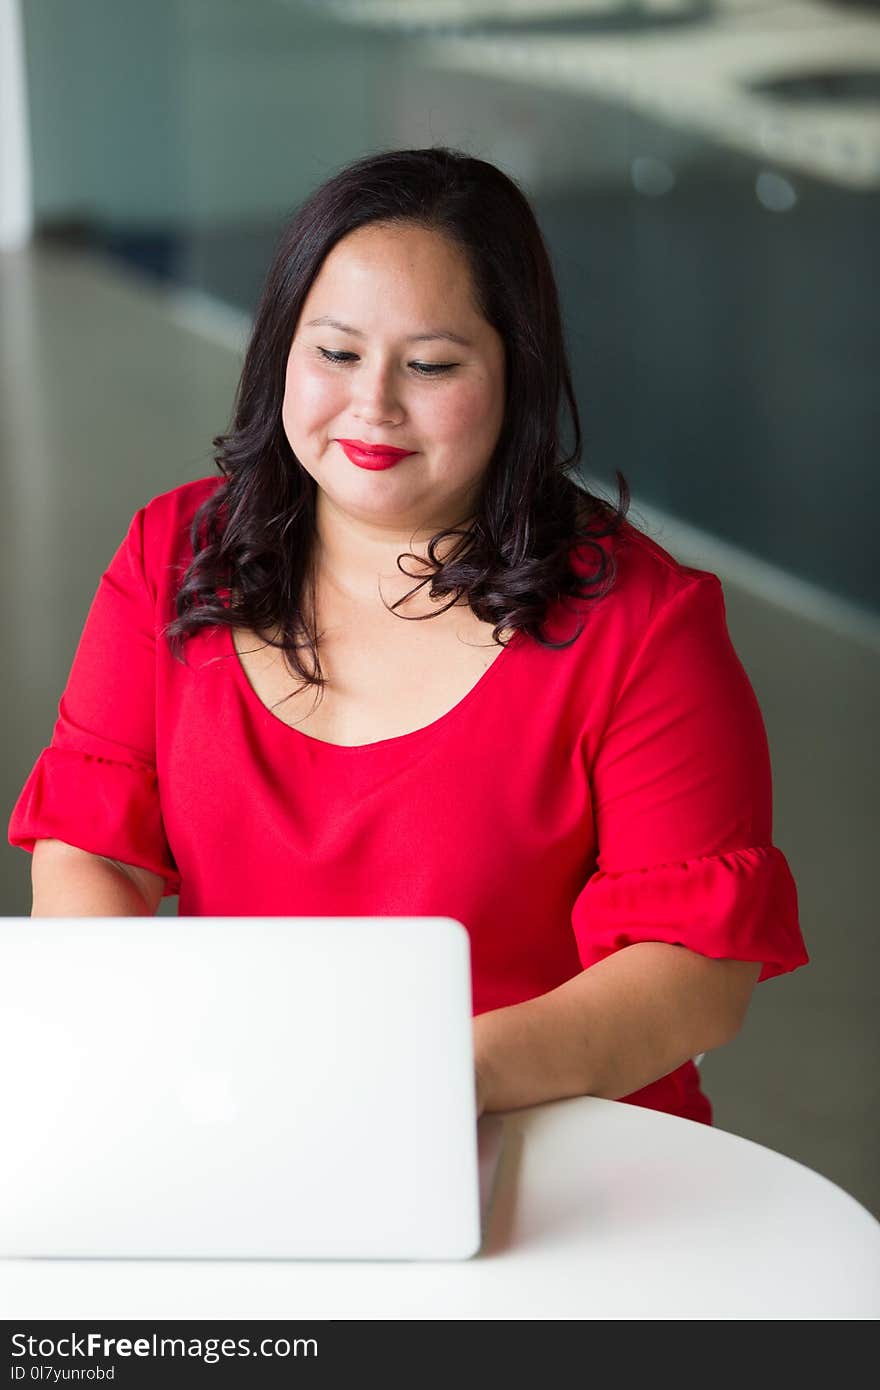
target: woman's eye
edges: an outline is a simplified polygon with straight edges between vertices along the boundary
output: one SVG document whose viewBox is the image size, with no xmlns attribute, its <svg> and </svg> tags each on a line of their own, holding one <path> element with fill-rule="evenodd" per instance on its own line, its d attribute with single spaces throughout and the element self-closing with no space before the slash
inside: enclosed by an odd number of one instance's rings
<svg viewBox="0 0 880 1390">
<path fill-rule="evenodd" d="M 412 368 L 421 374 L 426 375 L 439 375 L 451 371 L 457 364 L 453 363 L 435 364 L 427 364 L 414 362 L 409 364 Z"/>
<path fill-rule="evenodd" d="M 335 352 L 319 347 L 318 351 L 325 359 L 334 363 L 342 363 L 355 357 L 355 354 L 340 352 Z"/>
<path fill-rule="evenodd" d="M 429 376 L 437 376 L 450 371 L 459 364 L 453 363 L 430 363 L 409 362 L 409 366 L 420 375 Z M 339 365 L 347 365 L 349 361 L 357 360 L 357 355 L 349 352 L 336 352 L 319 347 L 318 351 L 326 361 Z"/>
</svg>

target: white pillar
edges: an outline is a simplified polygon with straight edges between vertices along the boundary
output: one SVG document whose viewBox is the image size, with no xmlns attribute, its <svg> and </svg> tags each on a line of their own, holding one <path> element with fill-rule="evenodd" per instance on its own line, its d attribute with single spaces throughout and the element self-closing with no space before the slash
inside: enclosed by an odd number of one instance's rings
<svg viewBox="0 0 880 1390">
<path fill-rule="evenodd" d="M 28 126 L 24 45 L 19 0 L 0 0 L 0 251 L 21 248 L 31 239 L 33 227 L 30 150 Z"/>
</svg>

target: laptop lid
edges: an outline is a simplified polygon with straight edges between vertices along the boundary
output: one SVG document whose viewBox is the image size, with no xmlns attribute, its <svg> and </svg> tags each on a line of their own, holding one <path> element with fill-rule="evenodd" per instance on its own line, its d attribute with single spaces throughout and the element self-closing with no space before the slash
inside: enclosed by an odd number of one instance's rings
<svg viewBox="0 0 880 1390">
<path fill-rule="evenodd" d="M 465 1259 L 477 1252 L 482 1236 L 474 1086 L 469 938 L 463 925 L 449 918 L 199 918 L 4 919 L 0 933 L 0 1052 L 4 1058 L 2 1100 L 9 1131 L 0 1151 L 0 1253 L 7 1256 L 394 1259 Z M 486 1207 L 500 1148 L 496 1132 L 484 1136 L 482 1205 Z"/>
</svg>

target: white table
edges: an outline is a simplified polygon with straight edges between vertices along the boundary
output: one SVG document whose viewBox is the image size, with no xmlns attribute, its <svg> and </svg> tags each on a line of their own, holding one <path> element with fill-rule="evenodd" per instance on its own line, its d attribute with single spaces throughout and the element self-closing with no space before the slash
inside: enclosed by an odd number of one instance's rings
<svg viewBox="0 0 880 1390">
<path fill-rule="evenodd" d="M 716 1129 L 621 1103 L 579 1097 L 505 1115 L 505 1144 L 483 1250 L 466 1262 L 213 1262 L 0 1260 L 0 1317 L 7 1319 L 545 1319 L 872 1319 L 880 1315 L 880 1223 L 854 1199 L 818 1174 L 766 1148 Z"/>
</svg>

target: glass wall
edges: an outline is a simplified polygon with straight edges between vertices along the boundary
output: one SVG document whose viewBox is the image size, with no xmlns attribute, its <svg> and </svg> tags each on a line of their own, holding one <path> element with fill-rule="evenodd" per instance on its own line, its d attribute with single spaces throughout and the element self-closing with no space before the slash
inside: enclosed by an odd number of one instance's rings
<svg viewBox="0 0 880 1390">
<path fill-rule="evenodd" d="M 867 609 L 880 609 L 880 576 L 872 558 L 877 511 L 877 296 L 870 283 L 880 187 L 880 15 L 872 5 L 719 0 L 251 0 L 30 0 L 23 6 L 32 132 L 36 220 L 41 235 L 72 240 L 246 313 L 252 310 L 280 227 L 301 198 L 347 159 L 381 147 L 447 143 L 492 160 L 518 179 L 537 207 L 558 272 L 586 440 L 584 472 L 604 483 L 621 467 L 637 497 Z"/>
</svg>

